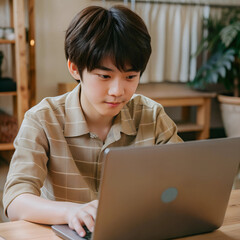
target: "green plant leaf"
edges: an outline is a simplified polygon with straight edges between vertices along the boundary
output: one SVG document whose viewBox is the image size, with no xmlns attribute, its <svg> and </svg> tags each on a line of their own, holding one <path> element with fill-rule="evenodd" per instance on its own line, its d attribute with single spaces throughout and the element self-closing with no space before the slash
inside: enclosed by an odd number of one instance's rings
<svg viewBox="0 0 240 240">
<path fill-rule="evenodd" d="M 235 86 L 234 85 L 234 79 L 240 79 L 240 8 L 226 8 L 221 11 L 221 16 L 219 15 L 215 17 L 210 16 L 209 18 L 203 20 L 203 31 L 204 35 L 201 39 L 200 43 L 196 52 L 192 57 L 196 57 L 197 56 L 205 51 L 207 51 L 208 60 L 199 68 L 193 81 L 189 83 L 192 86 L 196 87 L 200 89 L 205 89 L 206 84 L 220 82 L 229 90 L 233 90 Z M 240 83 L 239 85 L 239 92 L 240 90 Z"/>
<path fill-rule="evenodd" d="M 219 82 L 221 78 L 225 78 L 227 74 L 227 72 L 231 70 L 235 57 L 235 50 L 231 49 L 228 50 L 224 52 L 223 51 L 219 51 L 212 55 L 205 64 L 202 65 L 198 71 L 194 79 L 190 84 L 191 85 L 198 88 L 203 89 L 204 89 L 207 84 L 215 84 Z"/>
<path fill-rule="evenodd" d="M 226 68 L 223 66 L 219 68 L 218 71 L 218 72 L 223 79 L 226 75 Z"/>
<path fill-rule="evenodd" d="M 231 62 L 227 61 L 223 61 L 222 63 L 227 69 L 228 70 L 232 69 L 231 68 Z"/>
<path fill-rule="evenodd" d="M 209 83 L 214 83 L 215 85 L 218 81 L 218 73 L 216 72 L 211 72 L 209 75 Z"/>
<path fill-rule="evenodd" d="M 237 36 L 239 36 L 240 38 L 240 21 L 236 21 L 238 22 L 235 22 L 225 27 L 221 30 L 220 35 L 222 42 L 224 43 L 226 47 L 229 47 L 232 42 L 234 41 Z"/>
</svg>

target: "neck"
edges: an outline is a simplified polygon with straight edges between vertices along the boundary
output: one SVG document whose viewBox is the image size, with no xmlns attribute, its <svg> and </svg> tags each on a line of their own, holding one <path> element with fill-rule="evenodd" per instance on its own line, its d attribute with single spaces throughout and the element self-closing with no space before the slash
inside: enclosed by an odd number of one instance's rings
<svg viewBox="0 0 240 240">
<path fill-rule="evenodd" d="M 89 128 L 96 127 L 97 125 L 97 128 L 102 128 L 100 127 L 104 128 L 108 126 L 111 126 L 113 121 L 113 118 L 109 118 L 105 116 L 103 117 L 97 117 L 91 118 L 85 115 L 86 120 L 88 124 Z"/>
<path fill-rule="evenodd" d="M 99 114 L 86 99 L 86 97 L 85 99 L 82 92 L 81 96 L 80 103 L 82 107 L 83 112 L 88 126 L 89 131 L 96 134 L 102 141 L 106 141 L 105 140 L 112 125 L 113 119 L 113 117 L 111 116 L 107 116 Z"/>
<path fill-rule="evenodd" d="M 104 142 L 111 128 L 113 120 L 113 119 L 114 118 L 108 119 L 105 117 L 100 118 L 96 119 L 90 119 L 86 117 L 86 120 L 88 124 L 89 131 L 96 134 L 100 139 Z"/>
</svg>

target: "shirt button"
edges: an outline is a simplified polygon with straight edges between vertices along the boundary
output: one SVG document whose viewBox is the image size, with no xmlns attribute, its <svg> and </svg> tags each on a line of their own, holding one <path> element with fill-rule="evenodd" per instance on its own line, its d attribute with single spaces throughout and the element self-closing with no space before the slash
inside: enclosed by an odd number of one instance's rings
<svg viewBox="0 0 240 240">
<path fill-rule="evenodd" d="M 90 137 L 94 139 L 98 138 L 99 137 L 95 134 L 90 132 Z"/>
</svg>

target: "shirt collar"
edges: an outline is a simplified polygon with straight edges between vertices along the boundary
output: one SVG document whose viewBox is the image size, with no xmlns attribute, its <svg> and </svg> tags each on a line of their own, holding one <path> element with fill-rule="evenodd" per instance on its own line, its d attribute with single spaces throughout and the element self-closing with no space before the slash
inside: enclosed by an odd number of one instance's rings
<svg viewBox="0 0 240 240">
<path fill-rule="evenodd" d="M 79 84 L 67 95 L 66 99 L 65 106 L 66 119 L 65 117 L 64 136 L 67 137 L 71 137 L 83 135 L 89 133 L 88 127 L 80 104 L 80 99 L 81 85 Z"/>
<path fill-rule="evenodd" d="M 108 134 L 108 136 L 105 142 L 104 148 L 110 145 L 112 143 L 118 141 L 121 137 L 121 132 L 127 135 L 137 135 L 136 130 L 133 119 L 130 118 L 130 114 L 128 108 L 126 107 L 127 108 L 123 108 L 120 112 L 115 118 L 113 122 L 113 124 Z"/>
<path fill-rule="evenodd" d="M 130 106 L 131 105 L 130 102 L 123 107 L 120 113 L 121 124 L 121 128 L 120 131 L 127 135 L 136 135 L 137 133 L 137 132 L 133 117 L 131 117 L 130 110 L 131 109 Z"/>
</svg>

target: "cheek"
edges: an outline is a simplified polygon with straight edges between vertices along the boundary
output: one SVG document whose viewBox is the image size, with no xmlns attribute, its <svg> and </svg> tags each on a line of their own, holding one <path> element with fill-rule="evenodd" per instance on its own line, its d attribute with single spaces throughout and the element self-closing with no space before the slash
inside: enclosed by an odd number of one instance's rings
<svg viewBox="0 0 240 240">
<path fill-rule="evenodd" d="M 91 85 L 91 83 L 86 86 L 85 87 L 85 91 L 87 91 L 87 95 L 90 97 L 93 102 L 97 101 L 106 95 L 106 90 L 103 86 L 103 84 L 99 84 L 96 82 L 92 83 Z"/>
<path fill-rule="evenodd" d="M 130 97 L 135 93 L 138 86 L 138 82 L 134 82 L 132 83 L 129 85 L 128 85 L 126 89 L 127 89 L 127 92 Z"/>
</svg>

